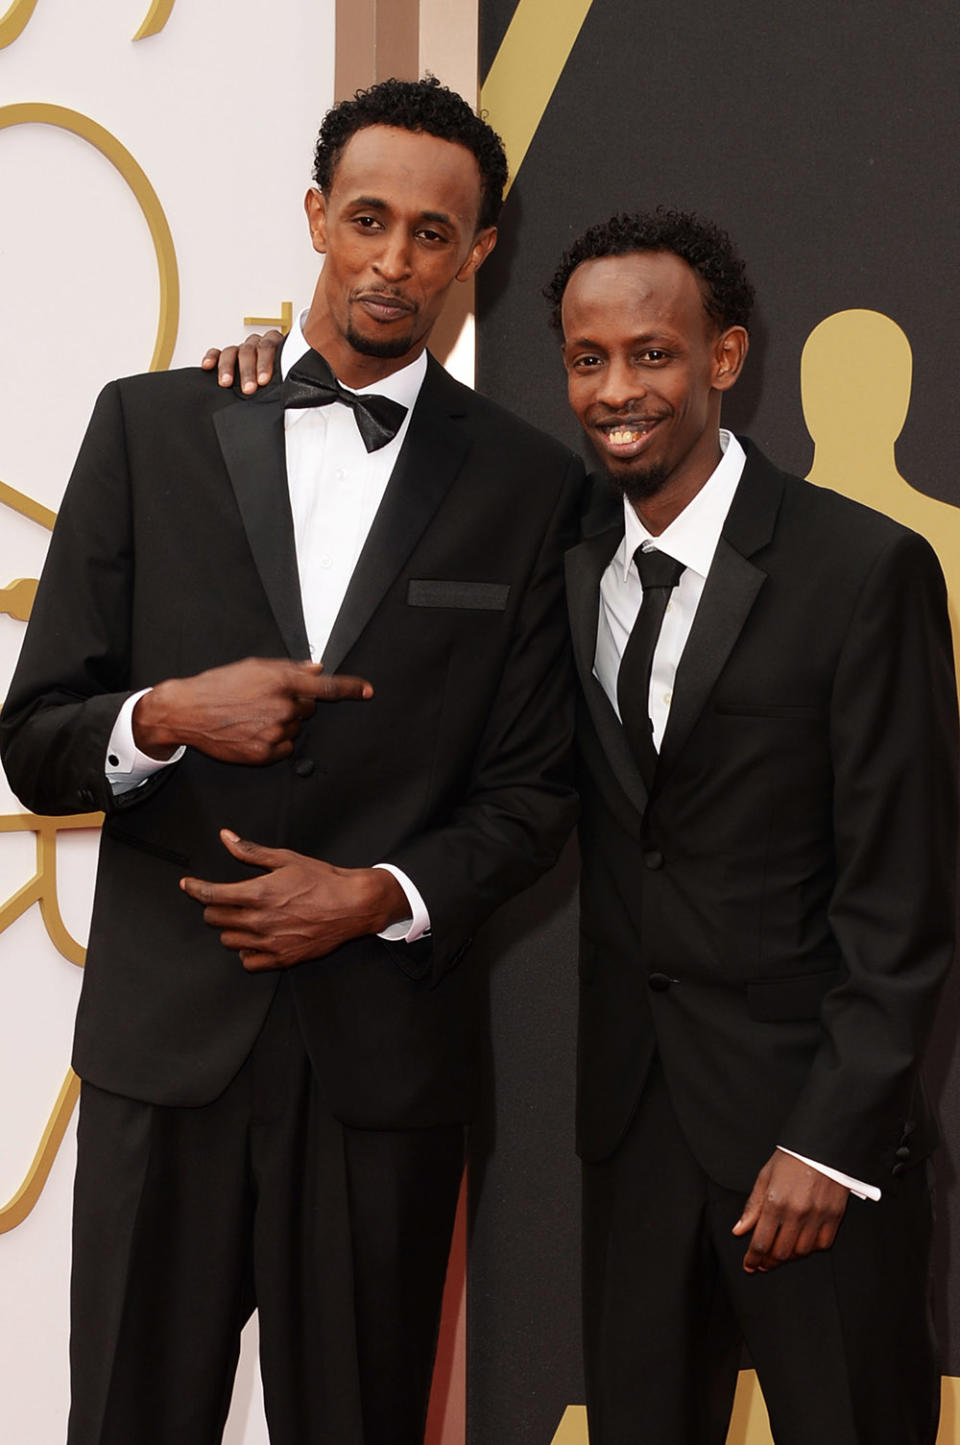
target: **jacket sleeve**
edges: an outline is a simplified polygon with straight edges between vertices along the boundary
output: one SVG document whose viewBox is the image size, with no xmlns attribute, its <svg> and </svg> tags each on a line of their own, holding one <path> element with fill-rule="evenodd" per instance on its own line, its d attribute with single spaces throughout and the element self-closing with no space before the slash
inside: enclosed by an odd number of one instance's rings
<svg viewBox="0 0 960 1445">
<path fill-rule="evenodd" d="M 572 779 L 572 741 L 575 685 L 563 586 L 563 553 L 577 541 L 584 472 L 578 460 L 571 458 L 525 589 L 496 695 L 487 718 L 463 799 L 443 826 L 416 836 L 388 858 L 414 881 L 429 906 L 432 933 L 431 946 L 395 944 L 397 962 L 408 972 L 439 977 L 459 959 L 475 930 L 500 903 L 529 885 L 554 863 L 577 818 L 577 802 Z"/>
<path fill-rule="evenodd" d="M 131 517 L 121 397 L 117 383 L 110 383 L 98 399 L 61 506 L 16 670 L 0 718 L 0 756 L 13 790 L 24 805 L 39 814 L 64 814 L 125 807 L 135 802 L 133 793 L 114 797 L 104 773 L 108 741 L 121 705 L 130 694 L 129 665 L 133 554 Z M 161 784 L 159 778 L 136 790 L 137 802 Z"/>
<path fill-rule="evenodd" d="M 848 972 L 846 980 L 825 997 L 821 1016 L 823 1039 L 799 1098 L 778 1139 L 786 1148 L 883 1187 L 888 1184 L 902 1129 L 916 1109 L 917 1068 L 954 949 L 957 818 L 957 701 L 945 585 L 935 555 L 922 537 L 901 533 L 877 559 L 863 586 L 839 658 L 831 703 L 830 741 L 834 779 L 835 884 L 829 918 Z"/>
</svg>

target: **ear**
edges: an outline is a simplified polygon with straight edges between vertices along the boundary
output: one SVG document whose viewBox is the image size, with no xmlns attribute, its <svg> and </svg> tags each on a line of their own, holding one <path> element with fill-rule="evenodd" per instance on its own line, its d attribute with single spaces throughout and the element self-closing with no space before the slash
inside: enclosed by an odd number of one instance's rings
<svg viewBox="0 0 960 1445">
<path fill-rule="evenodd" d="M 743 326 L 732 326 L 718 335 L 714 345 L 714 372 L 712 385 L 715 390 L 726 391 L 734 385 L 742 369 L 749 347 L 749 335 Z"/>
<path fill-rule="evenodd" d="M 320 254 L 325 254 L 327 250 L 325 198 L 318 188 L 312 187 L 306 193 L 304 204 L 313 248 Z"/>
<path fill-rule="evenodd" d="M 496 244 L 498 232 L 496 227 L 489 227 L 477 232 L 467 257 L 456 274 L 456 280 L 461 282 L 469 280 L 477 271 Z"/>
</svg>

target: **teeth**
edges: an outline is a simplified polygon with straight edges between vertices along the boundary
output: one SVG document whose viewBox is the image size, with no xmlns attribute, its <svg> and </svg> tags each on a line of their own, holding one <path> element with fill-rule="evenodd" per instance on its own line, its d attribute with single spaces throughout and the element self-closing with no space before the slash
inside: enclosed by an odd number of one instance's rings
<svg viewBox="0 0 960 1445">
<path fill-rule="evenodd" d="M 639 440 L 645 434 L 641 431 L 635 431 L 631 429 L 621 428 L 608 433 L 609 439 L 613 444 L 620 445 L 633 443 Z"/>
</svg>

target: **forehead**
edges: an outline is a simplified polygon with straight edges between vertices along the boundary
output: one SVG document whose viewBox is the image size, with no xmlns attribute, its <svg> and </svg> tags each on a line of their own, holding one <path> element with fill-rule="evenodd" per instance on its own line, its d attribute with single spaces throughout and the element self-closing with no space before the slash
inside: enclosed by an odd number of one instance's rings
<svg viewBox="0 0 960 1445">
<path fill-rule="evenodd" d="M 480 209 L 481 177 L 476 157 L 463 145 L 431 135 L 387 126 L 369 126 L 355 133 L 346 143 L 335 168 L 330 189 L 337 203 L 348 204 L 355 198 L 378 199 L 399 212 L 421 214 L 427 212 L 446 213 L 473 227 Z"/>
<path fill-rule="evenodd" d="M 661 331 L 700 341 L 711 328 L 704 306 L 699 277 L 684 260 L 670 252 L 637 252 L 619 256 L 608 256 L 582 262 L 570 276 L 562 301 L 563 332 L 567 342 L 581 337 L 605 344 L 615 342 L 618 338 Z"/>
</svg>

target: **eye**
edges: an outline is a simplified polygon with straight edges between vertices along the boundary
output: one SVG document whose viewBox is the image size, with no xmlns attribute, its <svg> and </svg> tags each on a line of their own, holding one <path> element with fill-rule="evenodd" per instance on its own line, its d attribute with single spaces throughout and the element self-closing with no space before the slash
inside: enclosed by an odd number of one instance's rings
<svg viewBox="0 0 960 1445">
<path fill-rule="evenodd" d="M 416 233 L 419 239 L 431 245 L 442 245 L 447 243 L 448 238 L 442 233 L 430 228 L 422 228 Z"/>
<path fill-rule="evenodd" d="M 360 229 L 369 230 L 373 230 L 379 227 L 380 223 L 378 218 L 371 215 L 364 214 L 354 217 L 354 222 Z"/>
<path fill-rule="evenodd" d="M 571 363 L 571 369 L 578 370 L 588 370 L 593 369 L 602 364 L 602 359 L 595 354 L 587 353 L 579 356 L 575 357 Z"/>
<path fill-rule="evenodd" d="M 639 354 L 639 360 L 646 363 L 659 364 L 669 359 L 669 354 L 664 350 L 657 348 L 648 348 Z"/>
</svg>

